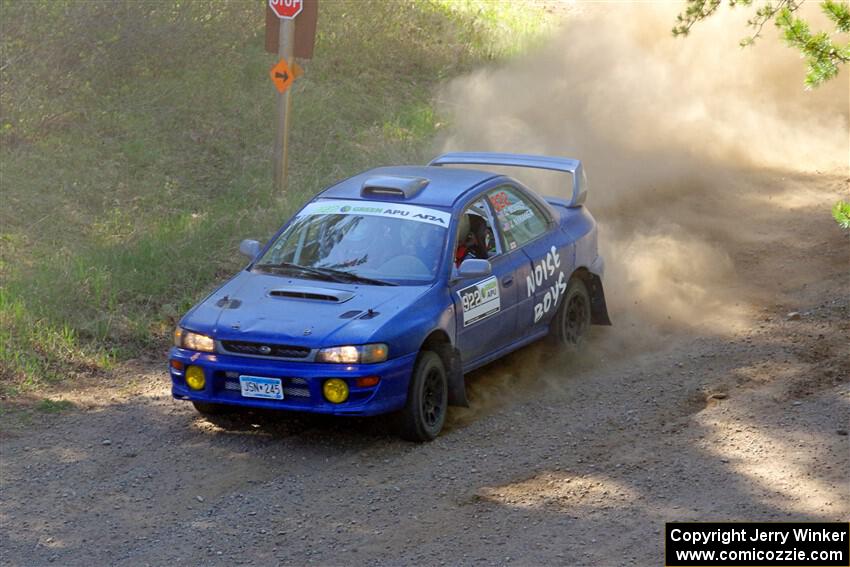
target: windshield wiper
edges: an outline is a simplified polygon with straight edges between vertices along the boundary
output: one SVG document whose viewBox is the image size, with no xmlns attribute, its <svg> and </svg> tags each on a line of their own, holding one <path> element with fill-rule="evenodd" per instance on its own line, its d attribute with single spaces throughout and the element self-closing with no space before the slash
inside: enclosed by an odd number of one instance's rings
<svg viewBox="0 0 850 567">
<path fill-rule="evenodd" d="M 397 284 L 376 279 L 364 277 L 350 272 L 328 268 L 321 268 L 313 267 L 287 262 L 279 262 L 281 263 L 256 264 L 253 268 L 271 270 L 281 270 L 299 272 L 317 277 L 324 280 L 340 282 L 341 283 L 364 283 L 374 285 L 382 285 L 393 286 Z"/>
<path fill-rule="evenodd" d="M 398 284 L 377 279 L 365 277 L 352 272 L 323 267 L 314 267 L 309 269 L 322 273 L 332 277 L 339 278 L 339 281 L 355 283 L 362 283 L 376 285 L 394 286 Z"/>
<path fill-rule="evenodd" d="M 323 271 L 310 267 L 288 262 L 281 262 L 277 263 L 272 263 L 258 264 L 254 265 L 254 269 L 284 271 L 293 272 L 298 272 L 309 275 L 318 277 L 320 279 L 331 281 L 339 281 L 338 279 Z"/>
</svg>

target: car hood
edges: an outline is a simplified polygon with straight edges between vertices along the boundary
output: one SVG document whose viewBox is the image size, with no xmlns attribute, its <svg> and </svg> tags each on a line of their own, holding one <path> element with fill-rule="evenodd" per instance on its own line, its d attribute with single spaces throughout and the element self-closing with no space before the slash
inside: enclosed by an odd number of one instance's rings
<svg viewBox="0 0 850 567">
<path fill-rule="evenodd" d="M 379 329 L 404 308 L 412 304 L 428 290 L 431 286 L 375 286 L 300 279 L 252 272 L 244 270 L 200 303 L 183 318 L 181 325 L 190 330 L 209 335 L 218 340 L 235 340 L 294 345 L 314 348 L 347 344 L 361 344 L 380 339 L 374 336 Z"/>
</svg>

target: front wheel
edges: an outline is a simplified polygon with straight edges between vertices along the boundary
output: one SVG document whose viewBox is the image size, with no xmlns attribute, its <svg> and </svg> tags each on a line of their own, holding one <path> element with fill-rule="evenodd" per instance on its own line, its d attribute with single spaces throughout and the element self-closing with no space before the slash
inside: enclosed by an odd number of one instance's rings
<svg viewBox="0 0 850 567">
<path fill-rule="evenodd" d="M 420 355 L 415 366 L 408 392 L 407 403 L 401 413 L 401 436 L 405 439 L 418 442 L 431 441 L 440 433 L 445 421 L 448 403 L 448 387 L 445 369 L 441 358 L 435 353 L 431 351 L 423 351 Z"/>
<path fill-rule="evenodd" d="M 590 297 L 584 282 L 577 278 L 573 278 L 569 282 L 560 307 L 552 323 L 553 338 L 557 341 L 558 345 L 573 351 L 577 351 L 582 347 L 590 328 L 591 318 Z"/>
</svg>

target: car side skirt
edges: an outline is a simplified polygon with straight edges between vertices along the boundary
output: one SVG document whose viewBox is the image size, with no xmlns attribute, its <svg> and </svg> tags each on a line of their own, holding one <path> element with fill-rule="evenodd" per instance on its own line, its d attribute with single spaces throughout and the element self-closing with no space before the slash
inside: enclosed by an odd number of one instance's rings
<svg viewBox="0 0 850 567">
<path fill-rule="evenodd" d="M 463 365 L 463 373 L 466 374 L 527 345 L 542 339 L 548 335 L 548 326 L 530 336 L 522 338 L 500 349 Z"/>
</svg>

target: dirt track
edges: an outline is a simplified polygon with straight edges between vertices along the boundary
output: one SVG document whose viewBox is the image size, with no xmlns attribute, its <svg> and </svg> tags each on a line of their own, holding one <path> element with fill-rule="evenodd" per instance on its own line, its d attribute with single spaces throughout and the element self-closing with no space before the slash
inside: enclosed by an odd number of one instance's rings
<svg viewBox="0 0 850 567">
<path fill-rule="evenodd" d="M 850 515 L 850 388 L 849 384 L 848 239 L 828 217 L 827 204 L 848 188 L 846 174 L 739 173 L 736 201 L 717 196 L 718 216 L 737 228 L 723 242 L 734 269 L 725 285 L 736 323 L 662 326 L 631 316 L 635 309 L 626 296 L 610 297 L 615 327 L 595 329 L 590 351 L 578 359 L 560 360 L 534 345 L 469 377 L 473 408 L 453 411 L 447 431 L 432 444 L 414 445 L 395 439 L 385 419 L 338 419 L 252 415 L 209 421 L 196 415 L 189 404 L 171 401 L 162 361 L 141 362 L 57 396 L 73 401 L 77 408 L 57 415 L 10 413 L 3 417 L 0 556 L 4 565 L 369 564 L 659 565 L 661 561 L 665 520 L 847 520 Z"/>
</svg>

